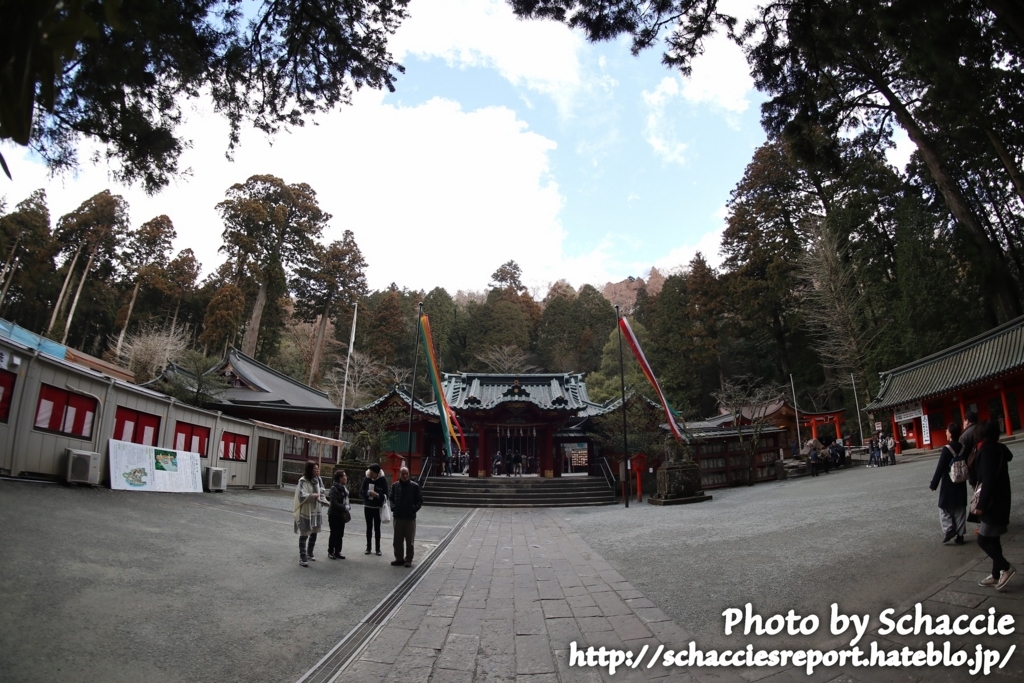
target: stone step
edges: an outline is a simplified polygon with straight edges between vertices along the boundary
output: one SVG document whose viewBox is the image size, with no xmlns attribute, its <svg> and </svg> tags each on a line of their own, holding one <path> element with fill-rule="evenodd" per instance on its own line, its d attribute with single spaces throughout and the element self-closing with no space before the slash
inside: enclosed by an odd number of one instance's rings
<svg viewBox="0 0 1024 683">
<path fill-rule="evenodd" d="M 425 484 L 423 491 L 425 505 L 457 507 L 508 507 L 512 508 L 580 506 L 615 504 L 616 496 L 603 479 L 595 477 L 567 477 L 563 478 L 513 477 L 468 478 L 458 477 L 430 477 Z"/>
</svg>

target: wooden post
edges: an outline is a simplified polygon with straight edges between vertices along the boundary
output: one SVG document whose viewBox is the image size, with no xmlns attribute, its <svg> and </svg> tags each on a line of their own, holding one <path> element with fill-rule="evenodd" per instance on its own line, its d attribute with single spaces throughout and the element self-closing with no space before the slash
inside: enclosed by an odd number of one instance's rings
<svg viewBox="0 0 1024 683">
<path fill-rule="evenodd" d="M 894 448 L 897 455 L 901 455 L 901 436 L 898 430 L 898 426 L 895 420 L 895 410 L 891 414 L 891 423 L 894 442 Z"/>
<path fill-rule="evenodd" d="M 1013 436 L 1012 419 L 1009 409 L 1008 399 L 1006 394 L 1005 387 L 1001 385 L 1000 388 L 1000 395 L 1004 417 L 1005 431 L 1005 436 Z"/>
</svg>

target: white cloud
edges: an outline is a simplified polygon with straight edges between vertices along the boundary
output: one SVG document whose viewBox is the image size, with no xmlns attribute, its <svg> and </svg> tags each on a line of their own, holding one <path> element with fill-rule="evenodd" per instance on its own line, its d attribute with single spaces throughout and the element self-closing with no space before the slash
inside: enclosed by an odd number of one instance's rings
<svg viewBox="0 0 1024 683">
<path fill-rule="evenodd" d="M 233 164 L 223 158 L 227 135 L 223 120 L 202 110 L 191 116 L 184 132 L 195 144 L 181 160 L 194 174 L 150 198 L 140 190 L 116 186 L 107 179 L 105 168 L 85 165 L 78 177 L 48 181 L 44 169 L 7 145 L 3 150 L 16 179 L 2 189 L 12 206 L 38 187 L 46 187 L 53 221 L 95 193 L 108 188 L 129 200 L 133 227 L 158 214 L 169 214 L 179 234 L 174 248 L 192 247 L 208 273 L 224 260 L 217 252 L 223 227 L 215 208 L 229 186 L 257 173 L 270 173 L 290 183 L 307 182 L 317 191 L 321 206 L 334 216 L 324 239 L 338 239 L 344 229 L 351 229 L 369 265 L 367 273 L 371 288 L 385 287 L 391 282 L 416 289 L 483 287 L 496 267 L 512 257 L 528 272 L 555 272 L 560 264 L 563 235 L 558 216 L 564 200 L 550 174 L 548 158 L 556 143 L 531 131 L 511 110 L 496 106 L 466 113 L 457 103 L 437 98 L 412 108 L 384 104 L 381 92 L 361 91 L 352 106 L 320 118 L 320 123 L 276 136 L 272 146 L 262 134 L 247 130 Z"/>
<path fill-rule="evenodd" d="M 686 79 L 681 93 L 684 99 L 695 105 L 710 105 L 712 109 L 725 112 L 727 116 L 743 113 L 749 106 L 748 94 L 753 90 L 754 84 L 745 58 L 740 48 L 726 36 L 720 32 L 705 42 L 705 53 L 694 60 L 691 77 Z"/>
<path fill-rule="evenodd" d="M 912 142 L 906 132 L 903 128 L 895 127 L 893 133 L 893 137 L 894 147 L 886 150 L 885 154 L 888 162 L 902 172 L 905 172 L 907 166 L 913 153 L 917 149 L 916 145 Z"/>
<path fill-rule="evenodd" d="M 668 76 L 663 78 L 653 91 L 643 91 L 641 95 L 647 109 L 647 115 L 643 136 L 651 146 L 657 156 L 667 163 L 685 164 L 687 144 L 678 140 L 674 124 L 667 111 L 681 95 L 679 80 L 674 76 Z"/>
<path fill-rule="evenodd" d="M 726 227 L 726 220 L 728 212 L 727 206 L 723 206 L 711 215 L 722 222 L 718 227 L 708 231 L 703 234 L 694 242 L 681 245 L 672 249 L 663 257 L 657 260 L 654 265 L 662 272 L 676 272 L 687 267 L 690 262 L 699 251 L 707 263 L 713 268 L 720 268 L 724 260 L 720 252 L 723 234 Z"/>
<path fill-rule="evenodd" d="M 399 29 L 391 43 L 392 52 L 400 62 L 407 54 L 423 58 L 439 57 L 452 66 L 494 68 L 510 83 L 553 97 L 563 115 L 569 115 L 576 92 L 585 85 L 579 58 L 585 42 L 580 35 L 555 22 L 517 19 L 508 4 L 502 0 L 418 0 L 410 6 L 410 16 Z"/>
</svg>

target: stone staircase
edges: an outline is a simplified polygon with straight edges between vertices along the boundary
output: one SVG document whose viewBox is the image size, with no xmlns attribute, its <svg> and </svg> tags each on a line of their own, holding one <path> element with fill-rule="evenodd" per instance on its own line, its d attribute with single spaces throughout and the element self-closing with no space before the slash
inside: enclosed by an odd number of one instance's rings
<svg viewBox="0 0 1024 683">
<path fill-rule="evenodd" d="M 433 476 L 428 478 L 423 490 L 424 505 L 458 507 L 523 508 L 540 507 L 566 507 L 608 505 L 617 503 L 617 498 L 603 477 L 576 476 L 556 478 L 520 477 L 504 477 L 474 478 L 454 476 Z"/>
</svg>

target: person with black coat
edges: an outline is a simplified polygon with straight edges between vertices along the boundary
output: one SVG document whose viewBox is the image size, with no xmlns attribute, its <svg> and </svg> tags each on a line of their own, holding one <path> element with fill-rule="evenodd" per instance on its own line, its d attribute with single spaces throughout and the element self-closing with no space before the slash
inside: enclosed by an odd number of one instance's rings
<svg viewBox="0 0 1024 683">
<path fill-rule="evenodd" d="M 367 542 L 365 554 L 371 554 L 371 540 L 375 536 L 376 555 L 382 555 L 380 548 L 381 524 L 381 509 L 385 503 L 385 499 L 388 494 L 388 486 L 379 464 L 374 463 L 367 469 L 365 477 L 360 487 L 360 494 L 363 501 L 364 513 L 366 521 L 366 536 Z"/>
<path fill-rule="evenodd" d="M 959 441 L 961 433 L 960 424 L 953 422 L 948 425 L 946 434 L 949 442 L 942 448 L 937 466 L 930 484 L 931 491 L 939 490 L 940 525 L 944 533 L 943 543 L 947 543 L 955 537 L 957 544 L 963 544 L 966 531 L 967 482 L 955 483 L 950 477 L 950 468 L 954 458 L 962 454 L 963 448 Z"/>
<path fill-rule="evenodd" d="M 978 544 L 993 561 L 992 573 L 978 583 L 983 586 L 995 586 L 998 591 L 1004 591 L 1015 574 L 1015 570 L 1002 554 L 1000 536 L 1008 531 L 1011 502 L 1011 490 L 1007 464 L 1014 458 L 1012 452 L 1003 444 L 999 443 L 999 426 L 996 420 L 978 423 L 979 440 L 974 461 L 969 466 L 971 473 L 970 483 L 982 486 L 972 513 L 981 519 Z"/>
<path fill-rule="evenodd" d="M 411 567 L 414 555 L 414 546 L 416 526 L 416 515 L 422 506 L 422 494 L 419 484 L 415 481 L 411 480 L 408 468 L 402 466 L 399 476 L 399 480 L 393 484 L 391 491 L 391 500 L 393 513 L 393 526 L 394 536 L 393 545 L 395 560 L 390 564 L 397 566 Z"/>
<path fill-rule="evenodd" d="M 344 469 L 336 469 L 333 478 L 333 484 L 328 494 L 330 504 L 328 510 L 328 517 L 330 525 L 330 532 L 328 546 L 328 559 L 346 559 L 341 553 L 347 515 L 350 520 L 350 510 L 347 474 Z"/>
</svg>

